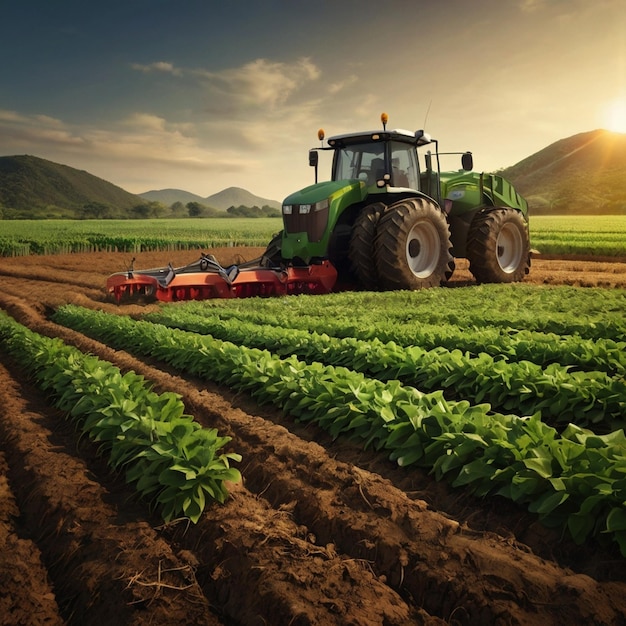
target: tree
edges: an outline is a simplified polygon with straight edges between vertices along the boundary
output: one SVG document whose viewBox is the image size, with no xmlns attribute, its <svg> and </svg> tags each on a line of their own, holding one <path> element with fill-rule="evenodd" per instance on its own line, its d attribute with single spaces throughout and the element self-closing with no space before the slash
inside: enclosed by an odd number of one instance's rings
<svg viewBox="0 0 626 626">
<path fill-rule="evenodd" d="M 81 212 L 80 211 L 82 217 L 88 219 L 100 219 L 113 217 L 113 212 L 111 207 L 105 203 L 93 201 L 83 205 Z"/>
<path fill-rule="evenodd" d="M 204 214 L 205 206 L 200 203 L 195 201 L 190 201 L 192 202 L 188 202 L 186 206 L 190 217 L 199 217 Z"/>
<path fill-rule="evenodd" d="M 171 215 L 175 217 L 181 217 L 189 214 L 185 205 L 181 201 L 177 201 L 172 204 L 169 208 Z"/>
<path fill-rule="evenodd" d="M 268 205 L 264 205 L 261 209 L 262 213 L 264 217 L 282 217 L 282 212 L 278 209 L 271 207 Z"/>
<path fill-rule="evenodd" d="M 131 217 L 140 218 L 144 219 L 151 216 L 152 209 L 150 203 L 146 202 L 138 205 L 133 206 L 130 210 Z"/>
</svg>

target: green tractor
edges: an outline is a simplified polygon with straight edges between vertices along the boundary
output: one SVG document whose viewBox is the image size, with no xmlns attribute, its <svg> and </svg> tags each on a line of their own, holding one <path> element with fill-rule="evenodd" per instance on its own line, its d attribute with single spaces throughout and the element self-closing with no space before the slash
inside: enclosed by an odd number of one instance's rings
<svg viewBox="0 0 626 626">
<path fill-rule="evenodd" d="M 282 206 L 284 230 L 270 243 L 267 253 L 271 263 L 308 267 L 328 260 L 337 271 L 340 281 L 356 284 L 366 290 L 415 289 L 443 285 L 454 272 L 454 259 L 463 257 L 469 260 L 470 270 L 478 283 L 522 281 L 530 269 L 530 250 L 527 203 L 506 180 L 497 175 L 472 172 L 473 161 L 471 152 L 460 153 L 462 170 L 441 172 L 438 143 L 423 131 L 387 130 L 387 115 L 380 117 L 384 129 L 333 136 L 328 139 L 328 146 L 309 150 L 309 163 L 315 170 L 316 183 L 288 196 Z M 318 150 L 333 150 L 331 181 L 318 182 Z M 426 146 L 434 146 L 434 152 L 419 150 Z M 317 135 L 322 142 L 325 134 L 321 129 Z"/>
<path fill-rule="evenodd" d="M 422 131 L 386 130 L 387 115 L 380 116 L 384 129 L 329 137 L 327 146 L 309 151 L 309 162 L 315 169 L 315 184 L 289 195 L 282 205 L 283 229 L 269 244 L 260 258 L 224 269 L 213 256 L 203 254 L 199 260 L 177 269 L 172 266 L 142 270 L 131 267 L 108 277 L 107 292 L 118 302 L 157 299 L 165 302 L 214 298 L 265 297 L 296 294 L 318 294 L 355 287 L 368 290 L 412 290 L 444 284 L 454 272 L 454 258 L 468 258 L 470 270 L 478 282 L 520 282 L 530 270 L 530 253 L 527 203 L 502 176 L 474 173 L 471 152 L 462 153 L 460 171 L 441 172 L 438 143 Z M 333 151 L 332 180 L 317 183 L 319 151 Z M 325 134 L 320 130 L 318 136 L 322 142 Z M 433 145 L 434 151 L 419 149 Z"/>
</svg>

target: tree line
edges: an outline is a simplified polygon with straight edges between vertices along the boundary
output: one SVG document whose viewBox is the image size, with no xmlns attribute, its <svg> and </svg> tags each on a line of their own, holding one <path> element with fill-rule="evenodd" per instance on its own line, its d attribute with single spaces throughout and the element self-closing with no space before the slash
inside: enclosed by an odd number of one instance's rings
<svg viewBox="0 0 626 626">
<path fill-rule="evenodd" d="M 89 202 L 79 207 L 60 207 L 52 205 L 41 207 L 33 207 L 28 210 L 5 207 L 0 204 L 0 219 L 142 219 L 165 218 L 195 218 L 218 217 L 222 218 L 241 217 L 253 218 L 266 217 L 281 217 L 281 211 L 266 204 L 262 207 L 241 205 L 237 206 L 231 206 L 225 211 L 195 201 L 184 203 L 179 201 L 167 206 L 157 201 L 146 201 L 126 209 L 100 202 Z"/>
</svg>

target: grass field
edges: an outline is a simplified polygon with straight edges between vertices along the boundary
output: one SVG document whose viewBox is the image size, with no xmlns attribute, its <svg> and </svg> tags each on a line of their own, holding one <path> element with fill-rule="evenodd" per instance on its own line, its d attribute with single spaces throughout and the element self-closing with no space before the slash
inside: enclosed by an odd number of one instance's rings
<svg viewBox="0 0 626 626">
<path fill-rule="evenodd" d="M 626 256 L 626 216 L 603 215 L 601 216 L 541 216 L 531 217 L 530 226 L 531 244 L 533 248 L 545 254 L 588 254 L 600 256 Z"/>
<path fill-rule="evenodd" d="M 114 250 L 134 252 L 154 250 L 201 249 L 225 246 L 264 246 L 283 225 L 277 218 L 239 219 L 206 218 L 179 220 L 88 220 L 83 221 L 61 220 L 20 220 L 0 222 L 0 256 L 9 256 Z M 530 219 L 531 246 L 543 254 L 580 254 L 600 256 L 626 256 L 626 216 L 537 216 Z"/>
</svg>

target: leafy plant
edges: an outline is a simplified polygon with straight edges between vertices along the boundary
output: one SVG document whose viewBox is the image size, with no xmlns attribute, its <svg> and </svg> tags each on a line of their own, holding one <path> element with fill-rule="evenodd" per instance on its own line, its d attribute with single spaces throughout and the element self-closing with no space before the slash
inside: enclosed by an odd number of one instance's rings
<svg viewBox="0 0 626 626">
<path fill-rule="evenodd" d="M 242 458 L 234 452 L 218 453 L 231 439 L 227 437 L 220 437 L 215 429 L 205 430 L 188 415 L 184 414 L 184 405 L 177 394 L 167 392 L 159 395 L 152 391 L 144 378 L 132 372 L 124 374 L 111 364 L 66 345 L 58 339 L 43 337 L 20 325 L 5 314 L 0 313 L 0 343 L 8 353 L 31 372 L 41 387 L 49 393 L 57 407 L 66 413 L 92 441 L 99 444 L 99 452 L 107 457 L 112 469 L 125 471 L 127 482 L 134 483 L 139 493 L 160 507 L 164 521 L 183 515 L 197 523 L 208 501 L 224 502 L 228 494 L 226 483 L 241 480 L 240 472 L 229 464 Z"/>
<path fill-rule="evenodd" d="M 261 403 L 270 402 L 303 421 L 315 423 L 335 437 L 346 436 L 386 453 L 401 466 L 419 465 L 431 469 L 438 478 L 445 478 L 457 486 L 465 486 L 480 495 L 497 494 L 526 505 L 545 523 L 566 530 L 578 543 L 591 536 L 600 540 L 608 536 L 617 541 L 626 557 L 626 532 L 622 526 L 626 487 L 626 438 L 622 430 L 602 436 L 572 424 L 561 434 L 541 421 L 539 414 L 526 417 L 493 413 L 489 405 L 447 400 L 440 391 L 425 394 L 396 380 L 385 382 L 367 377 L 350 369 L 300 361 L 294 356 L 281 359 L 269 352 L 155 324 L 67 305 L 56 312 L 55 320 L 116 347 L 159 359 L 193 375 L 219 382 L 250 393 Z"/>
</svg>

